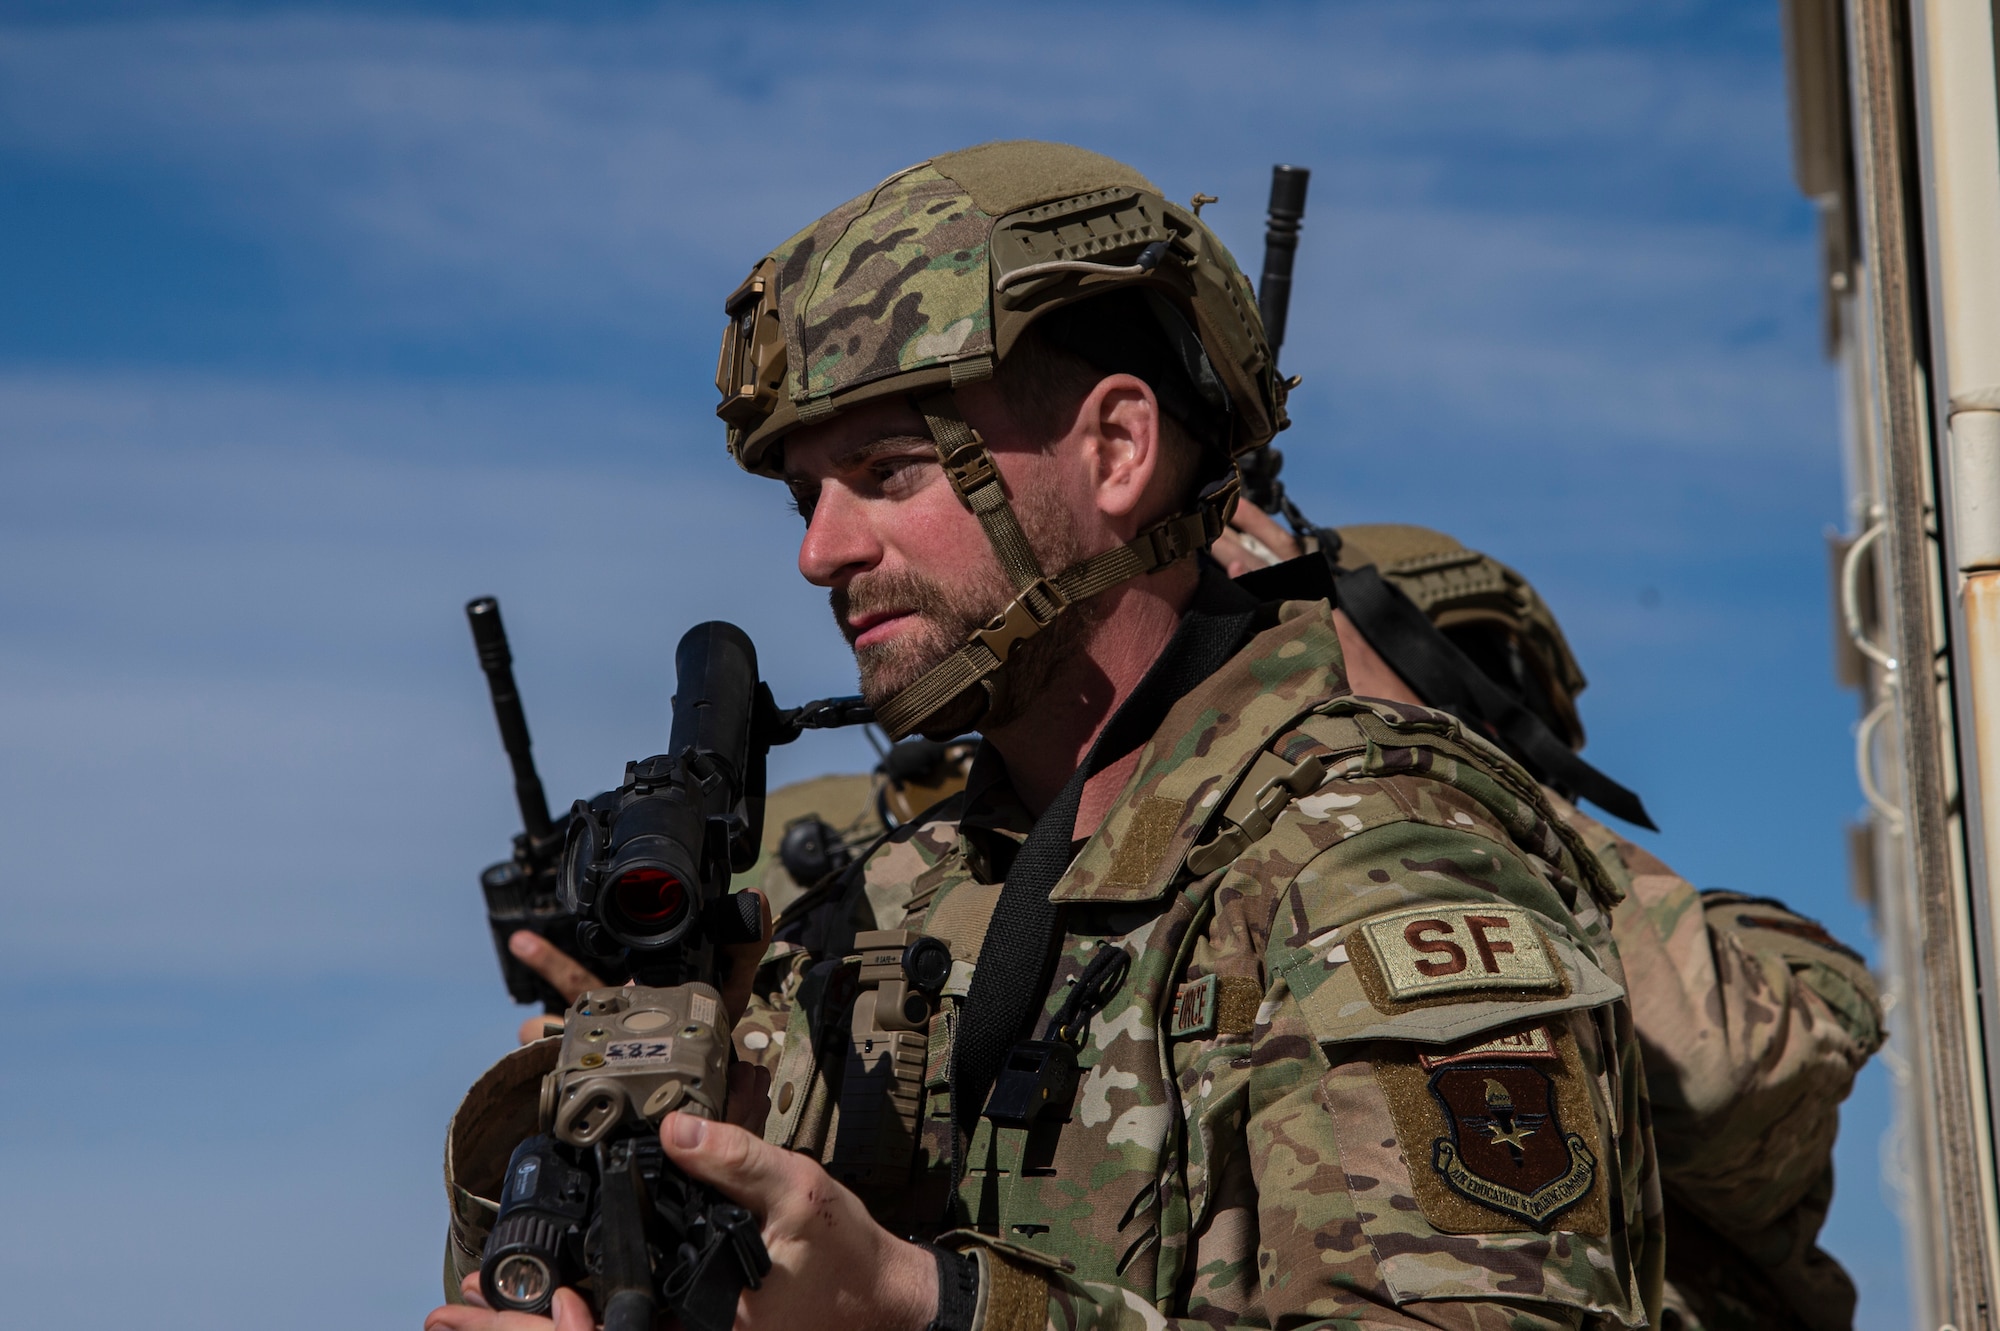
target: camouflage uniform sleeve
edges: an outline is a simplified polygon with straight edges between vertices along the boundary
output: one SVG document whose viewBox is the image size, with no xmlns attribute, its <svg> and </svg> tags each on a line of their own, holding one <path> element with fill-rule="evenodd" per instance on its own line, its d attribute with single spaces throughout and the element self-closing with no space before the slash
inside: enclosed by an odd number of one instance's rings
<svg viewBox="0 0 2000 1331">
<path fill-rule="evenodd" d="M 1329 848 L 1293 858 L 1305 837 L 1276 834 L 1226 872 L 1207 931 L 1191 945 L 1190 985 L 1212 985 L 1220 1015 L 1210 1035 L 1171 1042 L 1187 1138 L 1188 1214 L 1182 1218 L 1190 1285 L 1171 1316 L 1122 1285 L 1086 1280 L 983 1240 L 990 1277 L 986 1331 L 1246 1327 L 1430 1327 L 1474 1331 L 1643 1325 L 1645 1318 L 1635 1245 L 1646 1173 L 1642 1084 L 1620 1053 L 1619 986 L 1597 963 L 1557 892 L 1484 816 L 1464 816 L 1478 831 L 1403 820 L 1364 825 Z M 1377 793 L 1372 801 L 1325 792 L 1299 816 L 1324 819 L 1365 801 L 1400 815 L 1408 803 Z"/>
<path fill-rule="evenodd" d="M 1813 1193 L 1829 1166 L 1839 1112 L 1858 1070 L 1882 1042 L 1879 997 L 1865 963 L 1817 925 L 1775 902 L 1728 893 L 1699 894 L 1653 855 L 1614 836 L 1616 859 L 1628 875 L 1628 897 L 1614 914 L 1614 930 L 1628 974 L 1650 1090 L 1663 1179 L 1674 1196 L 1727 1236 L 1754 1239 Z"/>
<path fill-rule="evenodd" d="M 1839 1264 L 1815 1246 L 1833 1191 L 1831 1151 L 1853 1075 L 1883 1040 L 1878 992 L 1863 960 L 1812 922 L 1776 902 L 1725 892 L 1699 893 L 1658 859 L 1560 800 L 1551 801 L 1626 895 L 1614 918 L 1614 932 L 1626 967 L 1654 1112 L 1655 1133 L 1668 1200 L 1667 1304 L 1688 1327 L 1794 1324 L 1840 1328 L 1851 1324 L 1856 1291 Z"/>
</svg>

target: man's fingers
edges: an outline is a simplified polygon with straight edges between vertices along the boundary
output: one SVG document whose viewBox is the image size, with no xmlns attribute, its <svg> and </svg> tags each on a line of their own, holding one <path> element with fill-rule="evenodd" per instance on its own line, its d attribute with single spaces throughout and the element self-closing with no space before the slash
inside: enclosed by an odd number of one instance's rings
<svg viewBox="0 0 2000 1331">
<path fill-rule="evenodd" d="M 498 1312 L 468 1305 L 449 1305 L 432 1311 L 425 1320 L 424 1331 L 591 1331 L 592 1323 L 586 1307 L 581 1322 L 572 1320 L 568 1325 L 543 1317 L 517 1312 Z M 560 1314 L 562 1293 L 558 1292 L 557 1310 Z"/>
<path fill-rule="evenodd" d="M 595 1331 L 595 1321 L 587 1303 L 577 1292 L 567 1288 L 557 1290 L 553 1304 L 555 1331 Z"/>
<path fill-rule="evenodd" d="M 1210 554 L 1223 568 L 1226 574 L 1233 579 L 1261 568 L 1269 566 L 1268 561 L 1251 555 L 1244 546 L 1234 539 L 1232 533 L 1227 531 L 1210 546 Z"/>
<path fill-rule="evenodd" d="M 1270 515 L 1250 504 L 1238 504 L 1229 526 L 1212 547 L 1211 554 L 1232 577 L 1295 558 L 1302 553 L 1298 540 L 1280 527 Z"/>
<path fill-rule="evenodd" d="M 662 1126 L 662 1141 L 667 1154 L 689 1175 L 718 1189 L 733 1201 L 766 1218 L 775 1206 L 787 1200 L 796 1200 L 800 1182 L 794 1176 L 803 1157 L 769 1144 L 732 1124 L 710 1122 L 682 1113 L 669 1114 Z"/>
<path fill-rule="evenodd" d="M 441 1307 L 433 1311 L 424 1322 L 425 1331 L 594 1331 L 595 1323 L 587 1302 L 573 1290 L 564 1287 L 556 1292 L 551 1310 L 552 1318 L 516 1312 L 495 1312 L 488 1309 L 480 1293 L 478 1274 L 467 1275 L 460 1292 L 468 1301 L 466 1305 Z"/>
<path fill-rule="evenodd" d="M 1298 556 L 1302 551 L 1296 538 L 1279 526 L 1273 517 L 1253 504 L 1240 503 L 1231 518 L 1231 526 L 1251 537 L 1281 562 Z"/>
<path fill-rule="evenodd" d="M 754 1135 L 761 1135 L 770 1107 L 769 1092 L 772 1071 L 766 1066 L 735 1061 L 728 1067 L 727 1082 L 726 1121 L 742 1128 Z"/>
<path fill-rule="evenodd" d="M 564 1021 L 561 1017 L 539 1015 L 523 1021 L 518 1034 L 519 1042 L 523 1046 L 552 1035 L 558 1035 L 562 1033 Z"/>
<path fill-rule="evenodd" d="M 532 931 L 518 930 L 509 938 L 509 951 L 543 978 L 569 1002 L 573 1002 L 582 994 L 591 989 L 606 987 L 604 982 L 568 955 Z"/>
</svg>

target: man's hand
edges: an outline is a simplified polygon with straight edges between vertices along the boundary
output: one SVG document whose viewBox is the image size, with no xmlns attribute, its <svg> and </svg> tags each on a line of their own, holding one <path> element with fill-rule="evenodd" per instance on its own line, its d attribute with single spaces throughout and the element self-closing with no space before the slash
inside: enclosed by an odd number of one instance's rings
<svg viewBox="0 0 2000 1331">
<path fill-rule="evenodd" d="M 685 1114 L 671 1114 L 662 1125 L 662 1145 L 675 1164 L 759 1216 L 772 1267 L 759 1291 L 746 1291 L 738 1307 L 737 1331 L 814 1327 L 818 1331 L 919 1331 L 937 1313 L 937 1261 L 929 1249 L 897 1238 L 874 1221 L 858 1198 L 809 1157 L 773 1146 L 730 1124 L 706 1122 Z"/>
<path fill-rule="evenodd" d="M 466 1277 L 460 1289 L 467 1304 L 442 1306 L 432 1311 L 424 1321 L 424 1331 L 595 1331 L 595 1320 L 585 1300 L 573 1290 L 565 1288 L 556 1292 L 551 1310 L 554 1319 L 511 1311 L 494 1312 L 488 1308 L 481 1294 L 477 1272 Z"/>
<path fill-rule="evenodd" d="M 935 1316 L 938 1292 L 936 1259 L 928 1249 L 895 1237 L 875 1222 L 857 1197 L 806 1156 L 775 1147 L 734 1126 L 673 1113 L 662 1126 L 662 1145 L 677 1166 L 759 1216 L 772 1267 L 758 1291 L 745 1291 L 737 1308 L 736 1331 L 788 1331 L 801 1326 L 823 1331 L 918 1331 Z M 569 1289 L 559 1290 L 550 1318 L 486 1310 L 475 1273 L 461 1286 L 468 1305 L 436 1308 L 425 1321 L 425 1331 L 592 1331 L 595 1322 L 583 1300 Z"/>
<path fill-rule="evenodd" d="M 1297 557 L 1302 552 L 1296 538 L 1279 527 L 1269 514 L 1246 501 L 1238 504 L 1230 525 L 1212 547 L 1211 554 L 1232 578 Z"/>
<path fill-rule="evenodd" d="M 568 1003 L 572 1003 L 583 993 L 591 989 L 606 987 L 604 982 L 563 951 L 531 931 L 520 930 L 509 936 L 509 951 L 551 985 Z M 523 1021 L 519 1031 L 519 1042 L 526 1045 L 560 1030 L 561 1018 L 539 1015 Z"/>
</svg>

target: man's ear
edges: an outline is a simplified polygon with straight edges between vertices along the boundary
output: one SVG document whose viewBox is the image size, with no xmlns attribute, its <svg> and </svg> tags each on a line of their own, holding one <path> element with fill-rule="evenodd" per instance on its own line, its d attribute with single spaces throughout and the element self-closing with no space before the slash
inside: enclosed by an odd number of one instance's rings
<svg viewBox="0 0 2000 1331">
<path fill-rule="evenodd" d="M 1160 478 L 1162 437 L 1160 408 L 1154 392 L 1141 378 L 1116 373 L 1101 379 L 1086 397 L 1079 412 L 1092 460 L 1093 501 L 1099 512 L 1128 539 L 1153 515 L 1155 482 Z"/>
</svg>

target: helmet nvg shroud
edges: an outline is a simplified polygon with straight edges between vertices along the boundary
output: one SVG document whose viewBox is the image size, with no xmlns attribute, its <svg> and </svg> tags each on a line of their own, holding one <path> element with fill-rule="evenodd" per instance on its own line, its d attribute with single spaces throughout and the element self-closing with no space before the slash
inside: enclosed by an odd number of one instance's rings
<svg viewBox="0 0 2000 1331">
<path fill-rule="evenodd" d="M 975 684 L 990 684 L 1014 648 L 1046 627 L 1068 606 L 1204 548 L 1219 535 L 1237 496 L 1235 472 L 1205 489 L 1196 508 L 1153 525 L 1128 544 L 1045 575 L 1021 528 L 983 441 L 957 411 L 952 389 L 991 377 L 1031 323 L 1056 310 L 1121 290 L 1144 295 L 1128 308 L 1160 325 L 1148 332 L 1178 359 L 1203 406 L 1206 434 L 1232 459 L 1265 443 L 1287 424 L 1283 396 L 1250 284 L 1222 244 L 1191 210 L 1168 202 L 1144 176 L 1111 159 L 1066 145 L 1023 141 L 983 145 L 919 163 L 830 213 L 768 255 L 729 300 L 717 382 L 730 451 L 748 471 L 776 475 L 785 434 L 859 404 L 897 395 L 909 398 L 925 418 L 955 493 L 982 524 L 1017 595 L 1007 608 L 946 659 L 878 709 L 878 721 L 895 737 L 909 734 Z"/>
</svg>

